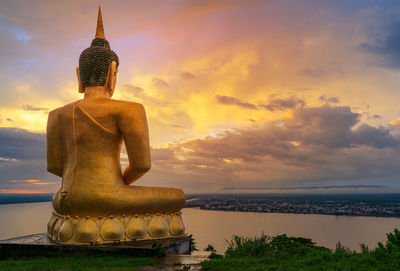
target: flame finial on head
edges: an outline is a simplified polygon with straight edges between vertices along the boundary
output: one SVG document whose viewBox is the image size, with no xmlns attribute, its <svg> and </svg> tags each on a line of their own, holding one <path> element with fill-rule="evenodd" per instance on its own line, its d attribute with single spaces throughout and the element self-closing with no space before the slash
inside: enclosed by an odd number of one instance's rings
<svg viewBox="0 0 400 271">
<path fill-rule="evenodd" d="M 100 5 L 98 11 L 97 25 L 95 38 L 100 38 L 105 39 L 103 23 L 101 10 Z"/>
<path fill-rule="evenodd" d="M 105 39 L 102 16 L 101 10 L 99 5 L 96 33 L 96 34 L 89 47 L 83 50 L 79 58 L 79 72 L 83 91 L 86 87 L 93 86 L 104 86 L 107 79 L 109 66 L 112 61 L 115 61 L 118 67 L 119 63 L 119 59 L 115 52 L 111 50 L 109 42 Z"/>
</svg>

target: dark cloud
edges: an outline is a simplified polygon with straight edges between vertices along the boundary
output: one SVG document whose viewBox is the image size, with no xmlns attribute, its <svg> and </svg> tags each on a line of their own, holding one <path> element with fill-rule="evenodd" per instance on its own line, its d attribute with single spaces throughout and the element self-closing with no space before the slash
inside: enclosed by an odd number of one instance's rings
<svg viewBox="0 0 400 271">
<path fill-rule="evenodd" d="M 377 64 L 387 67 L 392 68 L 400 68 L 400 21 L 396 21 L 387 25 L 384 33 L 381 32 L 377 35 L 381 36 L 376 38 L 372 42 L 361 43 L 361 48 L 370 53 L 378 57 Z"/>
<path fill-rule="evenodd" d="M 0 128 L 0 189 L 30 189 L 34 190 L 43 188 L 47 191 L 55 191 L 59 184 L 60 178 L 47 172 L 46 169 L 46 151 L 45 134 L 32 133 L 22 129 L 10 128 Z M 20 180 L 41 180 L 35 184 L 27 182 L 20 182 Z M 38 184 L 43 185 L 49 185 L 52 187 L 38 188 Z"/>
<path fill-rule="evenodd" d="M 327 97 L 324 95 L 323 95 L 319 97 L 319 100 L 323 102 L 332 103 L 339 103 L 340 101 L 338 97 Z"/>
<path fill-rule="evenodd" d="M 351 148 L 362 145 L 375 148 L 394 147 L 400 144 L 400 138 L 391 134 L 389 130 L 383 127 L 373 127 L 366 124 L 362 124 L 357 128 L 353 128 L 359 123 L 360 115 L 351 111 L 350 107 L 344 106 L 337 106 L 333 107 L 326 105 L 320 107 L 306 108 L 299 108 L 293 111 L 293 118 L 281 120 L 283 121 L 267 124 L 263 128 L 243 130 L 227 131 L 215 138 L 211 137 L 206 139 L 191 140 L 183 145 L 186 148 L 195 148 L 199 154 L 206 156 L 212 151 L 212 155 L 217 155 L 222 158 L 244 158 L 248 159 L 272 154 L 278 156 L 285 153 L 289 150 L 293 150 L 293 141 L 304 147 L 319 148 L 326 150 L 332 149 Z M 235 148 L 229 147 L 231 143 Z M 237 141 L 242 144 L 233 143 Z M 281 153 L 278 149 L 282 149 Z"/>
<path fill-rule="evenodd" d="M 48 111 L 48 108 L 37 107 L 30 105 L 23 105 L 23 109 L 26 111 Z"/>
<path fill-rule="evenodd" d="M 332 107 L 328 105 L 325 105 L 320 107 L 302 108 L 297 109 L 294 113 L 294 117 L 291 119 L 286 121 L 285 126 L 297 134 L 297 139 L 293 140 L 301 140 L 303 144 L 320 145 L 333 148 L 338 147 L 350 147 L 351 145 L 350 139 L 352 131 L 351 128 L 358 123 L 361 115 L 351 111 L 350 107 L 346 106 L 338 106 Z"/>
<path fill-rule="evenodd" d="M 195 77 L 195 75 L 189 72 L 182 72 L 181 75 L 182 78 L 187 80 L 194 79 Z"/>
<path fill-rule="evenodd" d="M 305 101 L 296 97 L 292 96 L 291 97 L 285 98 L 278 98 L 270 100 L 267 104 L 260 104 L 259 106 L 272 112 L 278 110 L 295 109 L 293 108 L 302 107 L 306 105 Z"/>
<path fill-rule="evenodd" d="M 217 95 L 215 96 L 218 102 L 218 103 L 228 105 L 234 105 L 245 108 L 250 109 L 257 109 L 257 106 L 253 104 L 246 102 L 234 97 L 228 96 Z"/>
<path fill-rule="evenodd" d="M 179 180 L 190 178 L 198 187 L 215 185 L 221 189 L 225 187 L 299 187 L 300 182 L 302 189 L 318 184 L 327 188 L 379 188 L 383 185 L 396 185 L 397 178 L 400 174 L 400 137 L 384 127 L 374 127 L 360 123 L 360 115 L 351 111 L 349 106 L 331 106 L 327 104 L 319 107 L 300 107 L 293 110 L 292 118 L 268 123 L 261 127 L 245 129 L 228 130 L 215 135 L 171 145 L 153 151 L 153 176 L 161 177 L 168 173 L 172 179 Z M 350 186 L 345 185 L 341 183 L 351 182 Z"/>
<path fill-rule="evenodd" d="M 165 88 L 169 87 L 169 84 L 167 82 L 160 78 L 152 78 L 152 81 L 153 85 L 154 85 L 159 88 Z"/>
<path fill-rule="evenodd" d="M 10 128 L 0 128 L 0 157 L 8 159 L 25 160 L 41 160 L 45 159 L 45 153 L 46 149 L 45 142 L 45 135 L 37 133 L 32 133 L 22 129 Z"/>
<path fill-rule="evenodd" d="M 59 189 L 61 178 L 47 172 L 46 169 L 46 164 L 45 160 L 32 160 L 28 161 L 24 161 L 12 162 L 0 164 L 0 189 L 26 189 L 37 190 L 42 191 L 42 190 L 51 192 Z M 29 182 L 19 182 L 22 180 L 39 180 L 42 184 L 46 183 L 52 187 L 44 188 Z"/>
<path fill-rule="evenodd" d="M 370 126 L 366 124 L 363 124 L 351 133 L 351 143 L 358 145 L 366 145 L 376 147 L 376 148 L 393 147 L 399 146 L 400 142 L 399 137 L 394 137 L 390 130 L 386 128 L 382 127 L 378 127 L 378 128 Z"/>
</svg>

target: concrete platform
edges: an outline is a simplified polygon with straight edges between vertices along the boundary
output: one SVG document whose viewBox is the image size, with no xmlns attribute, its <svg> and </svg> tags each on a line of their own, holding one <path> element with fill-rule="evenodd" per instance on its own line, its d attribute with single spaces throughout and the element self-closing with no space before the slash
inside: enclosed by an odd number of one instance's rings
<svg viewBox="0 0 400 271">
<path fill-rule="evenodd" d="M 47 233 L 42 233 L 25 236 L 3 240 L 0 240 L 0 259 L 3 259 L 11 257 L 25 257 L 40 256 L 44 257 L 53 256 L 82 255 L 107 254 L 137 256 L 135 257 L 156 256 L 160 256 L 164 251 L 168 254 L 191 254 L 191 247 L 192 235 L 188 236 L 176 241 L 171 245 L 164 249 L 157 246 L 157 242 L 154 243 L 154 246 L 149 248 L 149 244 L 144 244 L 139 242 L 103 244 L 104 245 L 92 245 L 88 246 L 84 245 L 62 245 L 54 243 L 47 237 Z"/>
</svg>

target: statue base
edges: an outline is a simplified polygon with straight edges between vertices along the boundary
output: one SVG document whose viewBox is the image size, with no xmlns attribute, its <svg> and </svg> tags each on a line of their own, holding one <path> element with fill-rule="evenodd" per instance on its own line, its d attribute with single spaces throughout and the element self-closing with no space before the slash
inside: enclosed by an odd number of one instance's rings
<svg viewBox="0 0 400 271">
<path fill-rule="evenodd" d="M 89 255 L 109 255 L 139 257 L 150 257 L 159 256 L 164 251 L 157 248 L 144 247 L 140 242 L 104 244 L 100 245 L 78 245 L 58 244 L 49 239 L 46 232 L 32 235 L 18 237 L 5 240 L 0 240 L 0 260 L 9 258 L 30 257 L 76 256 Z M 191 244 L 192 240 L 191 235 L 189 235 L 180 239 L 173 239 L 176 241 L 168 246 L 164 246 L 166 255 L 182 254 L 191 255 Z M 156 241 L 152 244 L 162 245 Z"/>
<path fill-rule="evenodd" d="M 85 217 L 62 215 L 54 211 L 52 216 L 48 224 L 48 238 L 55 242 L 60 244 L 83 245 L 109 244 L 122 243 L 134 243 L 138 246 L 143 247 L 151 247 L 156 244 L 167 246 L 186 236 L 185 229 L 180 212 L 176 213 L 150 214 L 119 215 L 104 217 L 100 216 L 96 217 L 85 216 Z"/>
</svg>

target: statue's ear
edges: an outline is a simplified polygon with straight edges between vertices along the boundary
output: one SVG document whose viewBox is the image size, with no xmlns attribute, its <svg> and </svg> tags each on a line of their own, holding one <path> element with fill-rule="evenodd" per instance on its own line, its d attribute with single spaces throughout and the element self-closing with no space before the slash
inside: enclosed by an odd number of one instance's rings
<svg viewBox="0 0 400 271">
<path fill-rule="evenodd" d="M 106 89 L 109 91 L 110 95 L 110 98 L 113 94 L 115 89 L 117 77 L 117 74 L 118 70 L 117 65 L 115 61 L 112 61 L 109 66 L 107 77 L 105 85 Z"/>
<path fill-rule="evenodd" d="M 76 70 L 78 82 L 78 89 L 79 93 L 84 93 L 84 91 L 81 80 L 80 79 L 79 67 L 77 67 Z"/>
</svg>

